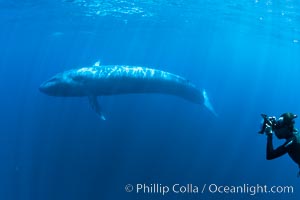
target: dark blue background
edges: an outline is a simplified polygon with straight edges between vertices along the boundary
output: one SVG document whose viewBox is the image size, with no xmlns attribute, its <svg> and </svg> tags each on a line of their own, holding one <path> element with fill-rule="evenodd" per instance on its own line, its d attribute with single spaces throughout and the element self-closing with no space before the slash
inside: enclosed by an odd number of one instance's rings
<svg viewBox="0 0 300 200">
<path fill-rule="evenodd" d="M 261 194 L 253 197 L 257 199 L 299 199 L 300 193 L 297 165 L 287 156 L 271 161 L 265 159 L 265 136 L 257 134 L 260 121 L 260 113 L 275 115 L 290 111 L 299 114 L 300 56 L 299 1 L 278 2 L 268 1 L 225 1 L 134 1 L 86 1 L 81 0 L 67 1 L 16 1 L 0 1 L 0 89 L 1 93 L 0 114 L 1 118 L 0 137 L 0 198 L 21 200 L 58 199 L 213 199 L 236 199 L 249 198 L 249 195 L 199 194 L 168 195 L 163 197 L 159 194 L 145 195 L 124 192 L 124 185 L 141 183 L 171 185 L 176 183 L 200 185 L 214 183 L 226 185 L 259 184 L 271 186 L 276 185 L 294 185 L 294 194 Z M 205 88 L 219 116 L 215 117 L 204 108 L 173 96 L 153 95 L 131 95 L 104 97 L 100 101 L 108 120 L 103 123 L 90 108 L 86 98 L 57 98 L 46 96 L 38 91 L 39 84 L 56 73 L 73 68 L 91 65 L 98 60 L 103 64 L 121 64 L 147 66 L 169 71 L 187 77 L 200 88 Z M 276 140 L 276 146 L 284 142 Z"/>
</svg>

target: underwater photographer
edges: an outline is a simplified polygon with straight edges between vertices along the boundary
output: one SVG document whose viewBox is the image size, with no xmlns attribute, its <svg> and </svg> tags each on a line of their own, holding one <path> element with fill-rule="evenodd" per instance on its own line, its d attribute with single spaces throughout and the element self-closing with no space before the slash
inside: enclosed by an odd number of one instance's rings
<svg viewBox="0 0 300 200">
<path fill-rule="evenodd" d="M 287 153 L 288 153 L 292 160 L 297 163 L 299 168 L 298 177 L 300 176 L 300 138 L 298 130 L 294 127 L 296 115 L 292 113 L 284 113 L 277 120 L 276 117 L 269 117 L 264 114 L 260 114 L 263 118 L 263 122 L 261 130 L 258 132 L 261 134 L 266 133 L 267 137 L 266 159 L 271 160 L 279 157 Z M 279 139 L 285 139 L 286 141 L 284 144 L 274 149 L 273 144 L 273 133 Z"/>
</svg>

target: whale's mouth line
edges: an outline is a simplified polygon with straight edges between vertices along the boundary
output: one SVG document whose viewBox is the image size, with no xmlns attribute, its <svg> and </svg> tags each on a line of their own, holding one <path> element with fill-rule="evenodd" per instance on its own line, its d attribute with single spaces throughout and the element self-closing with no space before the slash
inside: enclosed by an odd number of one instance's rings
<svg viewBox="0 0 300 200">
<path fill-rule="evenodd" d="M 55 89 L 55 83 L 53 82 L 46 81 L 44 82 L 40 85 L 38 89 L 39 89 L 39 91 L 50 96 L 60 96 L 60 94 L 56 94 L 57 91 L 59 91 Z"/>
</svg>

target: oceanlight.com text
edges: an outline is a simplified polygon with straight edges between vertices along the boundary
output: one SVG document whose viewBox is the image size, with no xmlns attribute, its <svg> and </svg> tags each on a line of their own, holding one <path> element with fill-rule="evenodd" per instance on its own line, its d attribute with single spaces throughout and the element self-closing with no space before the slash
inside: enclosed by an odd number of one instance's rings
<svg viewBox="0 0 300 200">
<path fill-rule="evenodd" d="M 211 184 L 209 185 L 204 185 L 208 192 L 211 193 L 215 193 L 234 194 L 244 194 L 255 195 L 259 193 L 262 194 L 270 194 L 268 193 L 275 194 L 291 194 L 295 191 L 293 186 L 272 186 L 262 185 L 258 184 L 254 185 L 245 184 L 241 185 L 234 185 L 228 186 L 230 185 L 223 185 Z"/>
</svg>

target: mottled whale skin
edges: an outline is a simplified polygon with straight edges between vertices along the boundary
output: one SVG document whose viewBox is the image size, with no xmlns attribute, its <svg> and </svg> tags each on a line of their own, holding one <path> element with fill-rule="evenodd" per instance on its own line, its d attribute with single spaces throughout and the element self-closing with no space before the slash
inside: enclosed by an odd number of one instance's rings
<svg viewBox="0 0 300 200">
<path fill-rule="evenodd" d="M 157 93 L 173 95 L 177 96 L 197 104 L 206 104 L 207 100 L 205 90 L 201 91 L 196 88 L 196 86 L 186 79 L 180 76 L 167 72 L 155 69 L 144 67 L 120 65 L 113 65 L 99 66 L 95 65 L 95 66 L 69 70 L 58 74 L 41 84 L 40 91 L 50 96 L 73 97 L 79 97 L 88 96 L 92 105 L 98 114 L 102 115 L 101 112 L 100 107 L 97 102 L 97 96 L 125 94 L 150 93 Z"/>
</svg>

